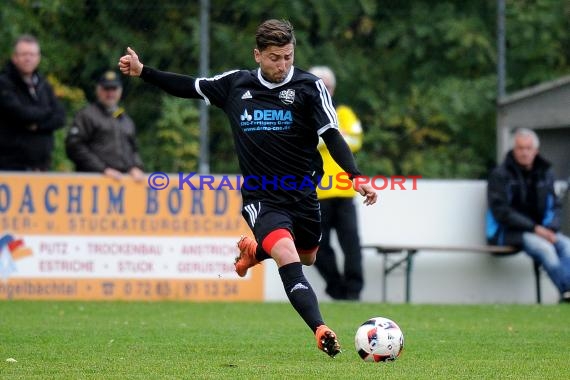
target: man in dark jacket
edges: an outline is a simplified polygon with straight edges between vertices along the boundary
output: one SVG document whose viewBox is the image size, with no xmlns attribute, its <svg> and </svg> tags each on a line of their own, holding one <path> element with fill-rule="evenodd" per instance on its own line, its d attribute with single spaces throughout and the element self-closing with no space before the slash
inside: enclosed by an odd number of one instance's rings
<svg viewBox="0 0 570 380">
<path fill-rule="evenodd" d="M 570 238 L 558 232 L 560 225 L 560 206 L 554 191 L 554 176 L 550 164 L 538 154 L 539 142 L 537 135 L 530 129 L 520 129 L 515 133 L 513 149 L 507 155 L 505 162 L 491 173 L 488 183 L 488 202 L 490 209 L 487 214 L 487 238 L 491 244 L 510 245 L 520 248 L 542 265 L 561 294 L 561 301 L 570 302 Z"/>
<path fill-rule="evenodd" d="M 78 112 L 75 117 L 66 139 L 66 150 L 69 157 L 75 164 L 78 171 L 89 172 L 98 172 L 115 179 L 120 179 L 123 173 L 127 173 L 139 182 L 144 177 L 142 161 L 138 153 L 135 135 L 135 124 L 122 107 L 118 106 L 122 93 L 122 84 L 116 72 L 107 70 L 99 79 L 96 86 L 96 101 Z"/>
<path fill-rule="evenodd" d="M 39 43 L 35 37 L 28 35 L 22 35 L 15 42 L 11 59 L 0 74 L 0 170 L 21 170 L 44 171 L 49 169 L 51 162 L 51 156 L 54 144 L 53 132 L 65 125 L 65 112 L 61 103 L 57 100 L 49 83 L 36 71 L 41 59 Z"/>
</svg>

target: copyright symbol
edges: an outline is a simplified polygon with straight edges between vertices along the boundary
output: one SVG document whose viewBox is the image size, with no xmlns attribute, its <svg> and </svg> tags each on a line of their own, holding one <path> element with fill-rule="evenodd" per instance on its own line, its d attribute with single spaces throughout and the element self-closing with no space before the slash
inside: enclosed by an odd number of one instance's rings
<svg viewBox="0 0 570 380">
<path fill-rule="evenodd" d="M 148 179 L 148 183 L 149 187 L 155 190 L 162 190 L 167 188 L 170 182 L 169 178 L 167 174 L 162 172 L 154 172 L 149 175 Z"/>
</svg>

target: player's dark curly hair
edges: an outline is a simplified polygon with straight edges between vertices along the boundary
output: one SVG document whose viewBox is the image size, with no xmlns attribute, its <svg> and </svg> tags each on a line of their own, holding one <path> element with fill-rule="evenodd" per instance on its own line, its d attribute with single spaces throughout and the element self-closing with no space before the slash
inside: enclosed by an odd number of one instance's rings
<svg viewBox="0 0 570 380">
<path fill-rule="evenodd" d="M 293 26 L 286 20 L 281 20 L 271 19 L 265 21 L 258 27 L 255 35 L 257 48 L 260 52 L 270 46 L 276 46 L 280 47 L 291 43 L 295 46 L 296 42 Z"/>
</svg>

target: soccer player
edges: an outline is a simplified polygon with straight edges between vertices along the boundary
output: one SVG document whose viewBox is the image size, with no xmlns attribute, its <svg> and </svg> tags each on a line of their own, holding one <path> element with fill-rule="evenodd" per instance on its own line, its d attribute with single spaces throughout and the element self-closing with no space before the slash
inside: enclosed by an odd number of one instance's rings
<svg viewBox="0 0 570 380">
<path fill-rule="evenodd" d="M 124 75 L 137 76 L 175 96 L 200 99 L 223 109 L 229 118 L 241 172 L 248 181 L 241 189 L 243 202 L 243 215 L 253 232 L 255 240 L 243 236 L 238 243 L 239 255 L 236 259 L 235 268 L 238 275 L 244 277 L 249 268 L 270 257 L 277 263 L 285 291 L 292 305 L 315 335 L 318 348 L 333 357 L 340 352 L 340 345 L 334 332 L 326 326 L 321 315 L 316 295 L 303 274 L 302 264 L 310 265 L 314 263 L 321 235 L 320 214 L 315 188 L 323 173 L 321 158 L 317 150 L 319 135 L 323 138 L 333 157 L 352 178 L 360 175 L 351 152 L 338 130 L 337 117 L 329 94 L 320 78 L 293 66 L 295 43 L 293 27 L 286 20 L 266 20 L 256 30 L 256 47 L 253 52 L 258 69 L 229 71 L 210 78 L 198 78 L 156 70 L 142 64 L 134 50 L 127 48 L 127 54 L 119 59 L 119 68 Z M 369 184 L 359 186 L 356 190 L 365 197 L 364 203 L 370 205 L 376 202 L 377 194 Z"/>
</svg>

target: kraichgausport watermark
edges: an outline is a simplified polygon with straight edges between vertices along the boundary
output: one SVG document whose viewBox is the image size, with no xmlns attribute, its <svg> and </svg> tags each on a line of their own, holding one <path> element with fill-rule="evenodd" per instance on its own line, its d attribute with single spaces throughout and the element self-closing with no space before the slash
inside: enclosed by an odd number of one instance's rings
<svg viewBox="0 0 570 380">
<path fill-rule="evenodd" d="M 351 180 L 349 173 L 341 172 L 335 175 L 297 177 L 292 175 L 275 176 L 239 175 L 207 175 L 194 172 L 169 174 L 162 172 L 154 172 L 148 175 L 148 186 L 155 190 L 164 190 L 169 188 L 172 176 L 177 176 L 177 185 L 173 185 L 179 190 L 242 190 L 255 191 L 259 190 L 268 191 L 284 190 L 289 191 L 302 191 L 308 189 L 330 190 L 334 188 L 340 190 L 348 190 L 353 188 L 353 184 L 357 186 L 369 184 L 376 190 L 417 190 L 417 181 L 423 177 L 418 175 L 406 176 L 386 176 L 380 175 L 372 176 L 358 175 Z"/>
</svg>

